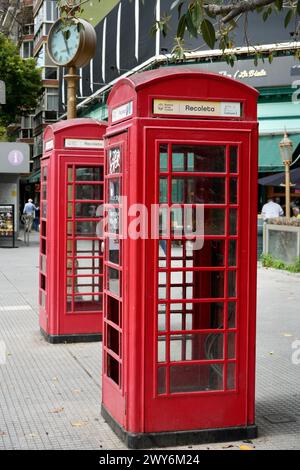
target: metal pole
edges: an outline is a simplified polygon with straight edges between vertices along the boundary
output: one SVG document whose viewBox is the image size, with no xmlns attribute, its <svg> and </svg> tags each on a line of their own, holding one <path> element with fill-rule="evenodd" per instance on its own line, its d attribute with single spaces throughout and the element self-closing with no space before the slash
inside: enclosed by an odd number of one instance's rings
<svg viewBox="0 0 300 470">
<path fill-rule="evenodd" d="M 286 218 L 290 219 L 290 163 L 287 161 L 284 162 L 285 166 L 285 189 L 286 207 Z"/>
<path fill-rule="evenodd" d="M 68 70 L 68 74 L 64 76 L 65 79 L 67 83 L 67 118 L 69 119 L 73 119 L 77 117 L 76 100 L 77 84 L 79 79 L 80 79 L 79 75 L 77 75 L 75 66 L 70 66 Z"/>
</svg>

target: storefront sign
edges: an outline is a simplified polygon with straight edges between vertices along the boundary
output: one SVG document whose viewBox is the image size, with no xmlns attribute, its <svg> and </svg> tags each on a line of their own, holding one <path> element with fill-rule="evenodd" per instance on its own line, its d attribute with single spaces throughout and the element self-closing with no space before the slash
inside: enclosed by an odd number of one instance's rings
<svg viewBox="0 0 300 470">
<path fill-rule="evenodd" d="M 126 118 L 132 115 L 133 113 L 133 102 L 131 101 L 129 102 L 124 104 L 112 110 L 112 117 L 111 119 L 112 123 Z"/>
<path fill-rule="evenodd" d="M 0 173 L 29 173 L 29 145 L 24 143 L 12 142 L 13 143 L 5 142 L 0 142 L 0 156 L 1 154 L 0 163 Z"/>
<path fill-rule="evenodd" d="M 253 59 L 237 60 L 234 63 L 232 67 L 224 61 L 220 62 L 210 62 L 195 64 L 191 64 L 190 67 L 198 69 L 202 71 L 207 71 L 217 73 L 225 76 L 245 83 L 254 87 L 279 86 L 290 86 L 295 78 L 300 75 L 300 67 L 298 59 L 292 56 L 284 56 L 280 57 L 275 57 L 270 64 L 266 58 L 263 63 L 261 59 L 256 66 Z"/>
<path fill-rule="evenodd" d="M 225 117 L 241 117 L 241 103 L 233 102 L 218 102 L 202 101 L 180 100 L 153 99 L 153 114 L 192 116 L 202 116 Z"/>
<path fill-rule="evenodd" d="M 0 243 L 4 245 L 4 241 L 9 240 L 13 241 L 12 242 L 13 247 L 14 245 L 14 205 L 1 205 L 0 203 Z"/>
<path fill-rule="evenodd" d="M 103 140 L 91 139 L 77 139 L 74 138 L 70 139 L 65 139 L 65 148 L 90 148 L 103 149 L 104 147 L 104 142 Z"/>
</svg>

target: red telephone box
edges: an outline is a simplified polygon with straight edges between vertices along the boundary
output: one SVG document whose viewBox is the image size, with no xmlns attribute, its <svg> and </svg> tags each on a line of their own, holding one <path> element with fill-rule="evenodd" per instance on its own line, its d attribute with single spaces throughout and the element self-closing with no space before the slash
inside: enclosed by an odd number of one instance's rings
<svg viewBox="0 0 300 470">
<path fill-rule="evenodd" d="M 107 125 L 92 119 L 74 119 L 60 122 L 47 127 L 44 136 L 44 152 L 41 162 L 40 252 L 39 294 L 41 331 L 47 340 L 52 343 L 100 340 L 102 336 L 103 274 L 103 256 L 102 251 L 103 235 L 98 230 L 103 208 L 104 146 L 103 136 Z"/>
<path fill-rule="evenodd" d="M 109 124 L 105 138 L 106 159 L 105 182 L 105 198 L 107 219 L 104 278 L 104 353 L 102 414 L 129 447 L 138 448 L 256 437 L 254 409 L 256 285 L 257 133 L 257 91 L 241 83 L 216 74 L 202 73 L 193 68 L 172 67 L 141 73 L 118 81 L 109 97 Z M 199 231 L 194 230 L 195 225 L 201 226 Z"/>
</svg>

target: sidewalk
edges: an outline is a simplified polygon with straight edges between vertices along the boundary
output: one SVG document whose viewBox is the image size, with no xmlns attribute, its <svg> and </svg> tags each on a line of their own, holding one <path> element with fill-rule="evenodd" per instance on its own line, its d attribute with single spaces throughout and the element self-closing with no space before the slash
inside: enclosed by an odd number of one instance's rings
<svg viewBox="0 0 300 470">
<path fill-rule="evenodd" d="M 0 449 L 126 449 L 104 421 L 100 414 L 101 394 L 101 343 L 54 345 L 47 344 L 39 333 L 38 318 L 38 234 L 33 232 L 29 248 L 20 241 L 17 249 L 0 249 L 0 340 L 6 343 L 7 362 L 0 366 Z M 257 363 L 257 421 L 260 437 L 245 445 L 258 449 L 300 449 L 300 365 L 292 364 L 292 342 L 300 337 L 300 276 L 271 271 L 259 267 L 258 305 Z M 206 445 L 188 446 L 189 449 L 238 449 L 242 442 Z"/>
</svg>

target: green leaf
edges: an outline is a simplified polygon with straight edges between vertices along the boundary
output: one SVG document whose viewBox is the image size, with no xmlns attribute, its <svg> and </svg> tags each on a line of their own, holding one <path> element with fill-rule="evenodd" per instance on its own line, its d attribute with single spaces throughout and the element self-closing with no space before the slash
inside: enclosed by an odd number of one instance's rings
<svg viewBox="0 0 300 470">
<path fill-rule="evenodd" d="M 272 63 L 273 59 L 273 55 L 271 52 L 268 57 L 268 60 L 270 64 Z"/>
<path fill-rule="evenodd" d="M 278 10 L 281 11 L 283 6 L 283 0 L 275 0 L 275 5 Z"/>
<path fill-rule="evenodd" d="M 188 10 L 186 14 L 186 23 L 187 29 L 193 37 L 197 38 L 198 36 L 197 28 L 196 27 L 193 20 L 190 10 Z"/>
<path fill-rule="evenodd" d="M 216 36 L 214 27 L 211 22 L 207 19 L 204 19 L 201 23 L 201 32 L 204 40 L 208 46 L 212 49 L 214 48 L 216 40 Z"/>
<path fill-rule="evenodd" d="M 287 27 L 290 22 L 291 19 L 293 15 L 293 11 L 291 8 L 286 15 L 285 17 L 284 24 L 285 28 Z"/>
<path fill-rule="evenodd" d="M 202 19 L 202 11 L 201 7 L 199 3 L 196 3 L 193 9 L 192 14 L 193 21 L 197 28 L 199 28 L 200 23 Z"/>
<path fill-rule="evenodd" d="M 300 0 L 298 0 L 296 10 L 298 15 L 300 15 Z"/>
<path fill-rule="evenodd" d="M 180 19 L 178 23 L 177 32 L 177 37 L 181 39 L 183 38 L 185 32 L 186 26 L 186 16 L 184 13 Z"/>
<path fill-rule="evenodd" d="M 264 11 L 263 16 L 263 21 L 265 22 L 267 20 L 268 16 L 269 16 L 268 11 Z"/>
</svg>

